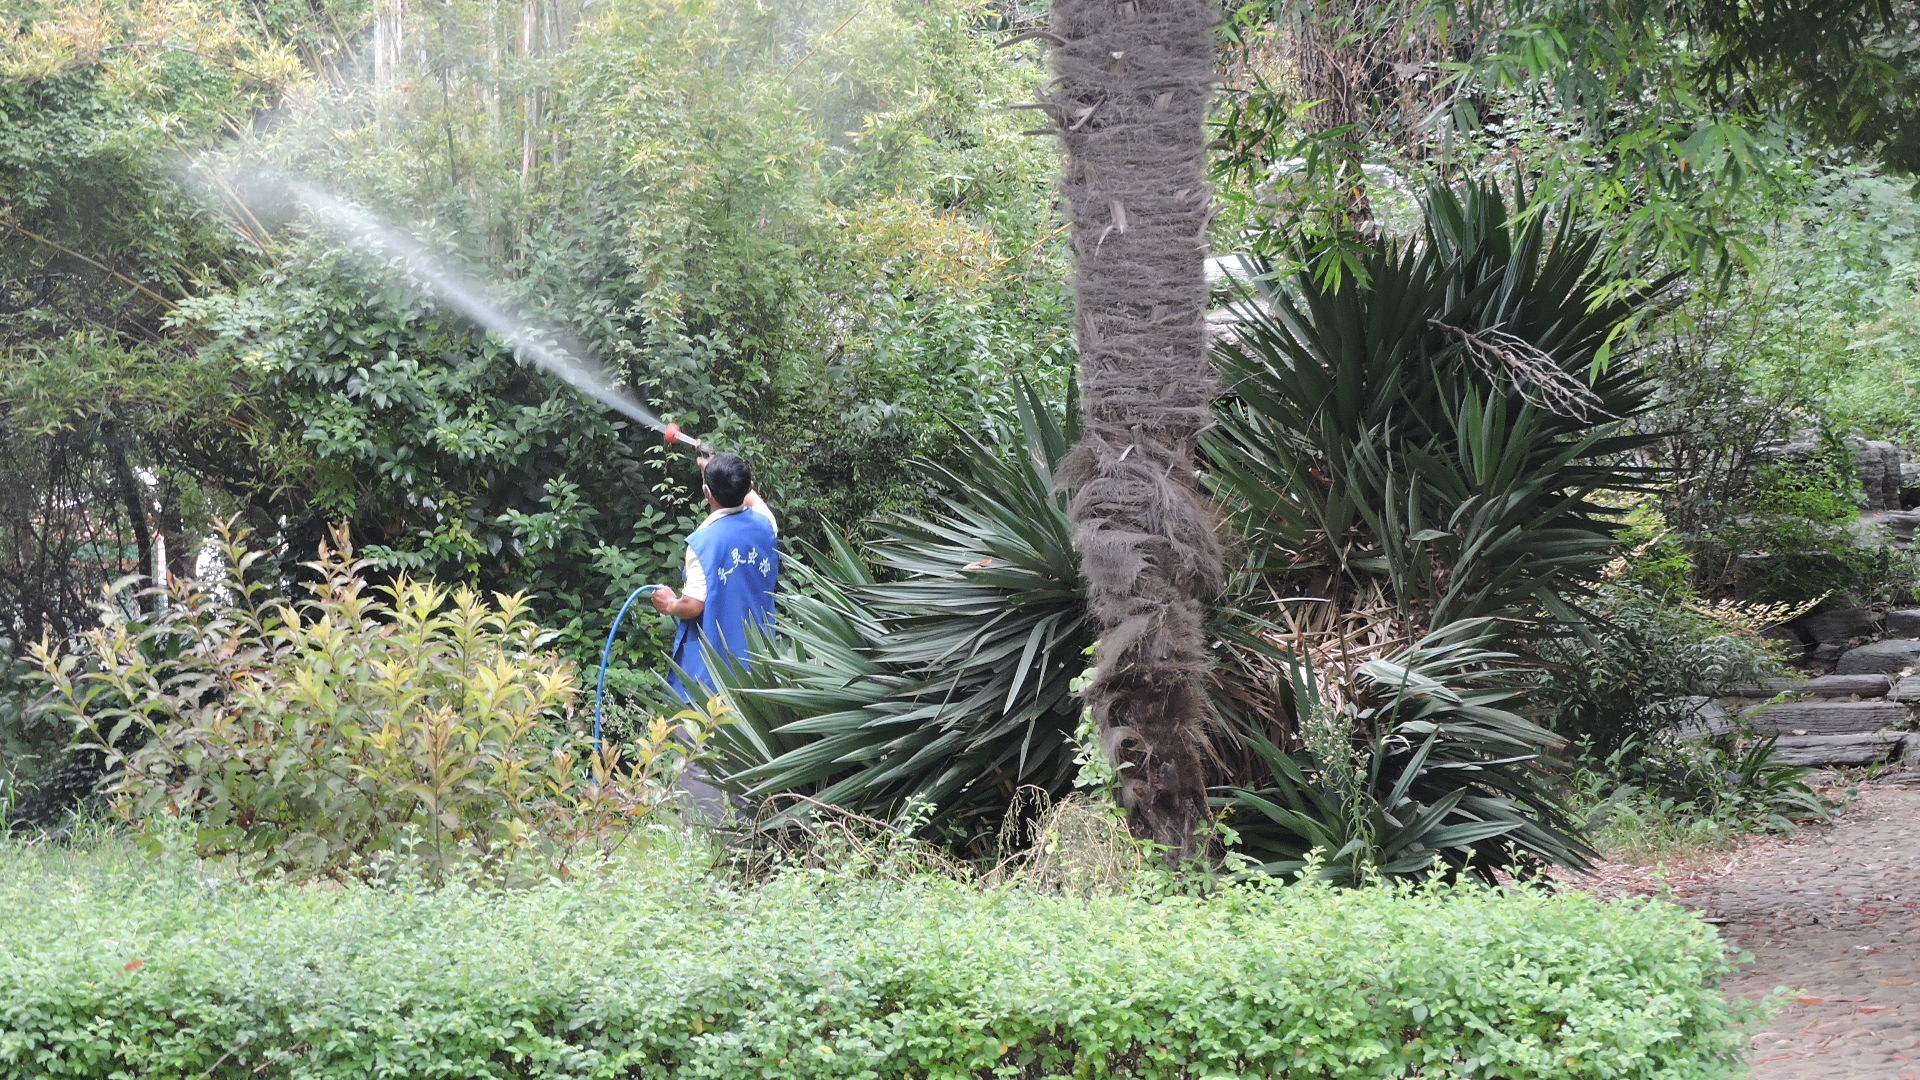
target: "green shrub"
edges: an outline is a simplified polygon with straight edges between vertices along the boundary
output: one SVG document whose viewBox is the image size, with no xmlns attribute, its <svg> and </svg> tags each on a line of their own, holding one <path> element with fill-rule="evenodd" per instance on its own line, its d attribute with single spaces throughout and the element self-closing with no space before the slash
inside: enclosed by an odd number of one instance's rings
<svg viewBox="0 0 1920 1080">
<path fill-rule="evenodd" d="M 262 556 L 229 538 L 224 578 L 173 586 L 162 614 L 146 625 L 113 618 L 85 636 L 89 654 L 55 655 L 46 642 L 36 647 L 55 713 L 73 721 L 84 748 L 104 756 L 119 811 L 145 828 L 182 812 L 193 818 L 200 854 L 237 856 L 247 870 L 339 877 L 414 867 L 439 877 L 458 865 L 506 875 L 532 866 L 564 872 L 577 849 L 664 802 L 687 753 L 667 719 L 656 720 L 628 762 L 615 744 L 596 751 L 563 727 L 575 691 L 572 666 L 543 647 L 547 637 L 531 620 L 524 597 L 496 595 L 493 609 L 475 592 L 406 579 L 371 589 L 341 529 L 311 564 L 310 599 L 296 605 L 280 598 L 248 571 Z"/>
<path fill-rule="evenodd" d="M 960 449 L 951 463 L 922 462 L 915 468 L 943 493 L 938 516 L 883 515 L 869 530 L 875 538 L 861 551 L 835 537 L 830 550 L 789 561 L 778 639 L 755 653 L 753 668 L 729 676 L 738 721 L 716 734 L 716 763 L 748 799 L 797 793 L 867 815 L 890 819 L 914 801 L 932 806 L 931 824 L 962 841 L 992 837 L 1022 786 L 1064 795 L 1077 769 L 1071 735 L 1081 710 L 1071 688 L 1092 642 L 1065 495 L 1054 482 L 1054 469 L 1077 436 L 1077 422 L 1048 408 L 1031 388 L 1023 388 L 1016 423 L 983 418 L 978 431 L 954 433 Z"/>
<path fill-rule="evenodd" d="M 1530 698 L 1548 726 L 1596 760 L 1608 757 L 1632 740 L 1651 741 L 1695 716 L 1699 698 L 1787 673 L 1777 649 L 1757 633 L 1761 623 L 1786 612 L 1705 604 L 1684 587 L 1665 595 L 1633 582 L 1625 569 L 1616 580 L 1599 586 L 1588 608 L 1593 619 L 1581 632 L 1543 642 L 1537 649 L 1545 662 Z"/>
<path fill-rule="evenodd" d="M 0 832 L 4 832 L 23 794 L 45 771 L 45 758 L 51 745 L 57 747 L 58 743 L 48 738 L 34 710 L 29 709 L 28 667 L 14 658 L 12 643 L 0 637 Z"/>
<path fill-rule="evenodd" d="M 1618 558 L 1616 580 L 1662 598 L 1690 595 L 1696 570 L 1692 553 L 1683 541 L 1669 526 L 1658 505 L 1648 501 L 1635 503 L 1622 517 L 1617 543 L 1626 554 Z"/>
<path fill-rule="evenodd" d="M 1734 575 L 1734 584 L 1743 594 L 1768 602 L 1808 602 L 1833 597 L 1844 602 L 1861 603 L 1900 598 L 1912 591 L 1916 576 L 1913 557 L 1892 547 L 1884 530 L 1860 527 L 1855 481 L 1844 467 L 1827 460 L 1804 464 L 1782 464 L 1763 471 L 1757 482 L 1750 517 L 1714 540 L 1736 557 L 1743 570 Z"/>
<path fill-rule="evenodd" d="M 1784 764 L 1774 757 L 1775 739 L 1758 740 L 1741 749 L 1715 743 L 1679 743 L 1635 738 L 1597 764 L 1581 770 L 1578 783 L 1585 797 L 1584 822 L 1602 850 L 1615 857 L 1654 857 L 1693 847 L 1725 845 L 1740 834 L 1793 832 L 1804 822 L 1828 819 L 1837 806 L 1805 783 L 1806 768 Z"/>
<path fill-rule="evenodd" d="M 1242 318 L 1212 352 L 1230 393 L 1205 441 L 1212 485 L 1245 542 L 1248 570 L 1261 578 L 1248 603 L 1269 597 L 1318 598 L 1331 623 L 1348 613 L 1406 641 L 1464 619 L 1498 618 L 1517 632 L 1564 614 L 1584 582 L 1612 556 L 1617 512 L 1594 501 L 1603 492 L 1644 490 L 1652 476 L 1630 461 L 1648 440 L 1628 423 L 1647 409 L 1652 389 L 1636 357 L 1612 349 L 1614 333 L 1653 303 L 1656 293 L 1609 297 L 1599 289 L 1601 237 L 1573 225 L 1566 209 L 1508 202 L 1496 187 L 1434 188 L 1426 193 L 1423 243 L 1386 244 L 1364 257 L 1364 272 L 1328 284 L 1309 266 L 1289 274 L 1257 263 L 1260 294 L 1236 308 Z"/>
<path fill-rule="evenodd" d="M 1401 887 L 1344 891 L 1247 883 L 1207 896 L 1061 896 L 933 879 L 795 871 L 747 892 L 725 887 L 660 853 L 602 876 L 502 893 L 468 888 L 209 886 L 200 868 L 174 863 L 107 865 L 15 844 L 0 854 L 0 1073 L 8 1077 L 233 1080 L 268 1074 L 305 1080 L 543 1078 L 1165 1077 L 1496 1077 L 1507 1080 L 1737 1076 L 1745 1040 L 1728 1025 L 1744 1013 L 1720 994 L 1730 958 L 1713 929 L 1674 905 L 1538 891 Z"/>
</svg>

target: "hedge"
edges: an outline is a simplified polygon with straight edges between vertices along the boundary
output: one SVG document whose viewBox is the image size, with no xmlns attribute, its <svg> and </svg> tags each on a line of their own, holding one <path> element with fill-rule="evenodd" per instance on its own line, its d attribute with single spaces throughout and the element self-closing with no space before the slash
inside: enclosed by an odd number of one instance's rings
<svg viewBox="0 0 1920 1080">
<path fill-rule="evenodd" d="M 1244 885 L 1199 896 L 1077 898 L 931 879 L 900 882 L 800 871 L 755 888 L 732 887 L 669 855 L 590 879 L 507 892 L 396 887 L 219 884 L 180 862 L 64 860 L 0 844 L 0 1074 L 8 1077 L 287 1078 L 674 1077 L 1300 1077 L 1677 1078 L 1739 1075 L 1738 1012 L 1716 988 L 1730 961 L 1713 930 L 1675 905 L 1519 890 Z"/>
</svg>

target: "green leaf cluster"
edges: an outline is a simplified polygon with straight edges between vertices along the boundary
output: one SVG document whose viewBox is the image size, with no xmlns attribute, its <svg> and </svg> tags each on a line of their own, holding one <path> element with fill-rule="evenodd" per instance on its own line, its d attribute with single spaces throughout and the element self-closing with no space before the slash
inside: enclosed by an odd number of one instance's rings
<svg viewBox="0 0 1920 1080">
<path fill-rule="evenodd" d="M 385 1074 L 452 1080 L 671 1077 L 889 1078 L 907 1076 L 1102 1077 L 1501 1077 L 1513 1080 L 1702 1080 L 1739 1075 L 1745 1042 L 1733 1023 L 1751 1012 L 1721 993 L 1730 958 L 1714 930 L 1680 907 L 1658 902 L 1602 902 L 1577 891 L 1455 889 L 1436 885 L 1344 891 L 1237 884 L 1207 896 L 1061 896 L 927 878 L 881 879 L 799 870 L 742 891 L 663 855 L 584 881 L 501 891 L 217 883 L 185 860 L 124 865 L 105 857 L 11 845 L 0 857 L 0 1073 L 76 1079 L 122 1075 L 230 1080 L 276 1071 L 322 1080 Z"/>
<path fill-rule="evenodd" d="M 1678 743 L 1666 738 L 1632 739 L 1578 776 L 1583 795 L 1581 815 L 1607 850 L 1631 857 L 1657 858 L 1708 845 L 1723 846 L 1745 833 L 1793 833 L 1804 822 L 1830 819 L 1842 805 L 1811 789 L 1805 778 L 1810 769 L 1782 763 L 1775 758 L 1777 736 L 1750 741 L 1743 749 L 1726 741 Z"/>
<path fill-rule="evenodd" d="M 1425 639 L 1399 656 L 1362 663 L 1342 687 L 1328 688 L 1304 662 L 1292 661 L 1296 753 L 1285 752 L 1255 727 L 1247 736 L 1255 755 L 1251 776 L 1216 798 L 1250 870 L 1265 873 L 1307 873 L 1342 885 L 1440 870 L 1450 876 L 1473 875 L 1492 883 L 1503 873 L 1533 873 L 1551 865 L 1585 867 L 1594 854 L 1566 806 L 1558 779 L 1537 764 L 1542 750 L 1555 744 L 1554 736 L 1510 709 L 1514 683 L 1524 676 L 1509 656 L 1485 650 L 1486 627 L 1463 622 Z"/>
<path fill-rule="evenodd" d="M 141 507 L 114 513 L 117 475 L 157 477 L 137 498 L 183 574 L 211 513 L 243 520 L 295 551 L 311 551 L 342 518 L 388 569 L 542 596 L 566 652 L 585 660 L 633 584 L 673 579 L 698 492 L 692 460 L 662 456 L 655 436 L 589 403 L 417 292 L 406 274 L 244 176 L 261 167 L 317 180 L 411 232 L 446 263 L 486 282 L 489 301 L 582 343 L 622 387 L 687 428 L 748 456 L 791 535 L 822 538 L 822 521 L 858 524 L 873 510 L 924 508 L 931 494 L 906 462 L 952 441 L 938 415 L 993 410 L 1012 400 L 1012 373 L 1065 364 L 1068 310 L 1049 195 L 1055 160 L 1007 109 L 1034 70 L 1030 51 L 998 51 L 981 30 L 982 4 L 654 2 L 447 3 L 403 19 L 391 5 L 197 2 L 171 5 L 16 4 L 0 44 L 0 345 L 61 380 L 59 397 L 39 400 L 40 386 L 0 385 L 0 519 L 21 522 L 0 546 L 40 576 L 0 595 L 63 635 L 86 621 L 96 589 L 135 560 L 99 571 L 74 555 L 81 523 L 112 534 L 103 545 L 134 549 Z M 664 636 L 650 627 L 617 643 L 613 683 L 629 689 L 660 663 Z M 91 505 L 95 520 L 35 530 L 46 505 Z M 191 370 L 203 395 L 176 411 L 167 400 Z"/>
<path fill-rule="evenodd" d="M 1754 685 L 1787 672 L 1777 651 L 1752 631 L 1731 626 L 1698 607 L 1689 593 L 1661 595 L 1628 581 L 1602 584 L 1590 606 L 1595 617 L 1584 633 L 1545 643 L 1540 651 L 1547 664 L 1539 670 L 1536 697 L 1553 712 L 1554 730 L 1581 746 L 1585 757 L 1602 761 L 1630 743 L 1647 743 L 1664 737 L 1697 716 L 1701 700 L 1737 685 Z"/>
<path fill-rule="evenodd" d="M 1245 564 L 1216 618 L 1219 805 L 1238 804 L 1227 843 L 1270 872 L 1297 870 L 1316 846 L 1338 854 L 1322 865 L 1337 880 L 1426 871 L 1435 855 L 1456 874 L 1587 858 L 1541 759 L 1558 741 L 1507 702 L 1525 681 L 1498 642 L 1523 640 L 1545 611 L 1572 615 L 1571 599 L 1612 554 L 1613 526 L 1592 495 L 1643 479 L 1617 458 L 1639 442 L 1624 425 L 1646 402 L 1645 379 L 1624 355 L 1603 368 L 1599 354 L 1636 300 L 1594 301 L 1596 238 L 1539 214 L 1514 217 L 1498 194 L 1482 187 L 1460 197 L 1437 190 L 1426 244 L 1372 253 L 1368 274 L 1328 285 L 1311 265 L 1236 305 L 1243 318 L 1217 350 L 1230 393 L 1205 447 L 1208 475 Z M 781 635 L 730 681 L 744 721 L 719 736 L 725 771 L 750 798 L 796 793 L 883 818 L 920 799 L 960 838 L 982 836 L 1027 784 L 1059 797 L 1075 775 L 1073 678 L 1089 638 L 1064 498 L 1052 471 L 1071 438 L 1036 401 L 989 446 L 931 472 L 953 491 L 941 522 L 892 518 L 870 549 L 885 579 L 845 544 L 794 573 L 798 596 L 783 601 Z"/>
</svg>

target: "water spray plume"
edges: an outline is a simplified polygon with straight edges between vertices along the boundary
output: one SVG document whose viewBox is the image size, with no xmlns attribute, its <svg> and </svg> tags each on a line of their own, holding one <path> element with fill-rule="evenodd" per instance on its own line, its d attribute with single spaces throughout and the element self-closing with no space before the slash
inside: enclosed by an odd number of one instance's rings
<svg viewBox="0 0 1920 1080">
<path fill-rule="evenodd" d="M 706 444 L 685 435 L 615 385 L 599 365 L 586 358 L 588 351 L 562 334 L 503 311 L 484 300 L 480 285 L 445 267 L 417 241 L 364 210 L 311 183 L 264 174 L 255 177 L 251 183 L 266 183 L 285 191 L 320 219 L 346 234 L 368 242 L 399 260 L 440 300 L 497 336 L 515 352 L 575 389 L 673 440 L 707 451 Z"/>
</svg>

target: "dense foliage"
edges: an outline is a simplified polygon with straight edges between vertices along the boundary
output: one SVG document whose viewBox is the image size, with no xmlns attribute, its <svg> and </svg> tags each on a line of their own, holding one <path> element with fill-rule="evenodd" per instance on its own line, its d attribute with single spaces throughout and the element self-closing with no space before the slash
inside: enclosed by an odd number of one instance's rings
<svg viewBox="0 0 1920 1080">
<path fill-rule="evenodd" d="M 633 584 L 671 578 L 696 507 L 692 465 L 422 293 L 417 272 L 378 256 L 272 177 L 303 177 L 391 220 L 508 314 L 604 363 L 611 379 L 687 427 L 749 454 L 791 537 L 820 550 L 794 580 L 779 650 L 745 682 L 726 761 L 745 791 L 821 796 L 885 815 L 918 804 L 961 835 L 994 821 L 1023 784 L 1059 794 L 1072 779 L 1077 705 L 1067 687 L 1089 638 L 1041 401 L 1028 403 L 1028 443 L 1008 461 L 987 433 L 1014 408 L 1018 375 L 1050 387 L 1070 357 L 1051 151 L 1014 109 L 1044 79 L 1031 41 L 996 50 L 994 34 L 1036 26 L 1046 5 L 920 0 L 671 0 L 256 4 L 225 0 L 139 5 L 20 0 L 0 30 L 0 611 L 0 653 L 78 644 L 104 585 L 135 571 L 191 579 L 215 514 L 247 522 L 273 548 L 280 590 L 338 520 L 388 577 L 534 596 L 561 652 L 586 661 Z M 1580 671 L 1520 702 L 1480 699 L 1510 660 L 1491 657 L 1437 679 L 1453 702 L 1549 721 L 1599 747 L 1653 726 L 1670 692 L 1704 685 L 1660 665 L 1765 662 L 1688 614 L 1687 603 L 1734 589 L 1797 600 L 1901 595 L 1914 565 L 1856 528 L 1843 448 L 1854 433 L 1910 438 L 1919 413 L 1914 202 L 1884 166 L 1911 165 L 1911 76 L 1896 3 L 1829 4 L 1826 21 L 1717 3 L 1252 3 L 1232 6 L 1213 176 L 1228 207 L 1209 235 L 1269 275 L 1222 360 L 1233 385 L 1203 461 L 1248 560 L 1215 619 L 1220 795 L 1263 791 L 1271 804 L 1369 790 L 1322 825 L 1348 827 L 1404 795 L 1418 820 L 1448 798 L 1453 853 L 1500 846 L 1525 823 L 1461 817 L 1489 788 L 1449 764 L 1483 752 L 1440 719 L 1431 746 L 1367 701 L 1366 665 L 1407 663 L 1428 632 L 1493 617 L 1502 637 L 1478 647 Z M 92 783 L 99 751 L 62 756 L 69 724 L 42 712 L 0 654 L 0 803 L 60 804 Z M 1611 551 L 1605 503 L 1647 498 L 1645 464 L 1680 479 L 1657 494 L 1690 588 L 1582 592 Z M 615 698 L 642 702 L 665 640 L 656 623 L 631 619 L 610 665 Z M 1760 444 L 1804 435 L 1828 453 L 1811 479 L 1768 459 Z M 1303 738 L 1314 715 L 1345 717 L 1354 755 Z M 146 626 L 165 593 L 125 588 L 118 617 Z M 1581 607 L 1603 618 L 1580 637 L 1536 624 Z M 1517 757 L 1550 749 L 1545 733 L 1513 725 Z M 1300 776 L 1264 764 L 1255 735 L 1283 751 Z M 1554 806 L 1521 799 L 1520 814 L 1558 830 Z M 1405 861 L 1376 849 L 1353 867 Z"/>
<path fill-rule="evenodd" d="M 357 1 L 273 8 L 210 1 L 112 10 L 67 3 L 15 5 L 0 36 L 0 512 L 0 598 L 10 654 L 49 631 L 64 642 L 92 623 L 99 588 L 132 571 L 189 576 L 213 514 L 246 522 L 292 563 L 344 519 L 382 570 L 536 596 L 563 652 L 588 660 L 632 584 L 673 578 L 698 491 L 691 459 L 663 455 L 656 438 L 516 358 L 504 343 L 426 298 L 405 268 L 381 260 L 259 172 L 305 177 L 392 221 L 509 314 L 577 341 L 625 387 L 684 426 L 749 455 L 791 535 L 820 539 L 828 519 L 859 532 L 871 509 L 924 507 L 932 494 L 905 461 L 952 445 L 938 413 L 967 416 L 1006 405 L 1014 374 L 1065 363 L 1065 302 L 1047 196 L 1052 158 L 1006 109 L 1034 69 L 1027 50 L 995 51 L 974 4 L 445 4 L 428 14 Z M 666 637 L 639 620 L 616 645 L 611 684 L 628 691 L 659 661 Z M 11 709 L 0 720 L 36 762 L 57 764 L 59 749 Z"/>
<path fill-rule="evenodd" d="M 209 882 L 203 870 L 179 859 L 133 866 L 46 849 L 0 847 L 0 1067 L 0 1071 L 49 1077 L 242 1078 L 273 1070 L 322 1080 L 388 1073 L 425 1078 L 1088 1076 L 1472 1077 L 1675 1080 L 1734 1076 L 1745 1044 L 1718 984 L 1730 961 L 1714 930 L 1676 906 L 1535 891 L 1228 887 L 1210 896 L 1061 896 L 928 879 L 796 871 L 744 891 L 705 877 L 658 850 L 645 866 L 614 869 L 591 885 L 552 883 L 509 893 L 409 887 L 325 889 Z"/>
<path fill-rule="evenodd" d="M 49 402 L 30 381 L 0 386 L 8 406 L 38 406 L 6 427 L 18 459 L 61 467 L 60 446 L 115 451 L 64 483 L 118 495 L 117 477 L 151 475 L 120 520 L 96 524 L 130 549 L 145 516 L 185 516 L 167 535 L 176 573 L 191 571 L 190 533 L 213 506 L 308 551 L 333 520 L 352 520 L 361 546 L 397 567 L 549 596 L 567 643 L 582 655 L 629 581 L 673 568 L 692 463 L 658 459 L 654 439 L 519 362 L 498 341 L 418 296 L 409 282 L 254 171 L 314 178 L 418 233 L 447 264 L 487 281 L 495 303 L 576 340 L 661 411 L 756 458 L 793 531 L 817 537 L 819 521 L 925 498 L 902 460 L 943 440 L 934 412 L 968 413 L 1007 400 L 1007 371 L 1058 363 L 1066 332 L 1044 196 L 1051 161 L 1004 109 L 1028 66 L 973 32 L 970 6 L 649 4 L 588 8 L 530 0 L 514 7 L 475 5 L 403 22 L 359 3 L 262 20 L 223 5 L 104 24 L 80 7 L 35 8 L 0 56 L 21 124 L 6 124 L 7 254 L 25 291 L 9 296 L 7 329 L 63 397 Z M 84 623 L 97 578 L 32 563 L 38 589 L 64 589 L 73 619 Z M 20 498 L 43 497 L 61 480 L 21 472 Z M 67 560 L 73 540 L 57 531 L 34 542 Z M 76 327 L 91 335 L 90 351 L 58 341 Z M 343 65 L 359 42 L 371 73 Z M 146 389 L 162 376 L 195 397 Z"/>
<path fill-rule="evenodd" d="M 175 585 L 159 614 L 143 624 L 115 618 L 86 634 L 84 649 L 64 655 L 34 647 L 49 694 L 48 714 L 77 728 L 80 751 L 100 757 L 117 810 L 143 831 L 169 830 L 184 816 L 201 856 L 232 856 L 246 873 L 321 877 L 372 876 L 410 870 L 438 878 L 475 873 L 506 880 L 532 873 L 564 873 L 580 852 L 618 837 L 667 800 L 682 765 L 704 740 L 704 731 L 673 732 L 665 719 L 637 734 L 632 746 L 593 746 L 566 724 L 575 690 L 572 666 L 551 651 L 523 596 L 482 596 L 402 578 L 375 590 L 341 531 L 312 564 L 308 600 L 289 604 L 256 570 L 264 555 L 233 540 L 222 549 L 225 573 Z"/>
<path fill-rule="evenodd" d="M 1601 295 L 1597 233 L 1578 228 L 1571 213 L 1527 204 L 1512 210 L 1497 189 L 1472 186 L 1463 197 L 1440 187 L 1430 191 L 1421 241 L 1386 245 L 1363 257 L 1364 272 L 1332 283 L 1311 264 L 1236 305 L 1243 321 L 1215 352 L 1230 394 L 1217 434 L 1208 437 L 1216 483 L 1249 541 L 1250 569 L 1317 601 L 1325 620 L 1387 616 L 1372 635 L 1410 639 L 1455 622 L 1483 618 L 1528 619 L 1540 610 L 1564 615 L 1569 594 L 1611 557 L 1613 526 L 1593 494 L 1644 487 L 1646 476 L 1623 458 L 1643 441 L 1627 424 L 1648 405 L 1649 389 L 1640 367 L 1625 357 L 1599 363 L 1616 330 L 1652 298 Z"/>
<path fill-rule="evenodd" d="M 1442 867 L 1449 875 L 1472 875 L 1491 882 L 1504 873 L 1531 874 L 1551 865 L 1585 868 L 1592 855 L 1542 754 L 1557 743 L 1553 735 L 1512 710 L 1517 670 L 1510 656 L 1487 651 L 1485 626 L 1461 622 L 1394 656 L 1369 660 L 1348 671 L 1317 672 L 1297 660 L 1290 673 L 1294 696 L 1285 717 L 1260 718 L 1286 725 L 1293 754 L 1271 741 L 1259 725 L 1250 725 L 1251 760 L 1217 802 L 1227 810 L 1234 850 L 1260 873 L 1309 873 L 1344 884 L 1425 874 Z"/>
<path fill-rule="evenodd" d="M 1498 642 L 1523 641 L 1543 611 L 1563 613 L 1613 551 L 1613 526 L 1590 495 L 1642 481 L 1619 457 L 1638 443 L 1623 426 L 1645 401 L 1645 382 L 1624 355 L 1596 379 L 1592 356 L 1633 307 L 1626 301 L 1591 305 L 1593 238 L 1535 217 L 1514 227 L 1498 194 L 1478 189 L 1463 200 L 1438 190 L 1427 244 L 1376 254 L 1367 273 L 1328 289 L 1311 266 L 1238 307 L 1244 317 L 1218 351 L 1234 395 L 1207 447 L 1213 485 L 1242 533 L 1240 585 L 1215 613 L 1220 803 L 1239 807 L 1227 846 L 1244 845 L 1269 872 L 1297 869 L 1316 845 L 1337 853 L 1323 867 L 1341 880 L 1426 871 L 1435 855 L 1455 872 L 1585 861 L 1543 758 L 1559 741 L 1509 702 L 1526 680 Z M 796 575 L 783 631 L 732 684 L 744 721 L 719 735 L 725 770 L 748 797 L 798 794 L 886 818 L 921 803 L 935 826 L 979 838 L 1028 784 L 1058 798 L 1072 781 L 1079 705 L 1069 690 L 1090 637 L 1055 469 L 1071 440 L 1036 399 L 1020 422 L 950 466 L 926 466 L 951 490 L 943 521 L 883 520 L 872 552 L 887 578 L 843 545 Z"/>
<path fill-rule="evenodd" d="M 1604 760 L 1626 746 L 1655 744 L 1694 720 L 1709 697 L 1787 673 L 1781 657 L 1757 632 L 1782 620 L 1792 609 L 1745 609 L 1729 605 L 1710 605 L 1686 591 L 1662 594 L 1627 580 L 1603 583 L 1592 605 L 1593 621 L 1541 646 L 1542 665 L 1533 698 L 1540 709 L 1551 713 L 1553 728 L 1596 760 Z"/>
</svg>

